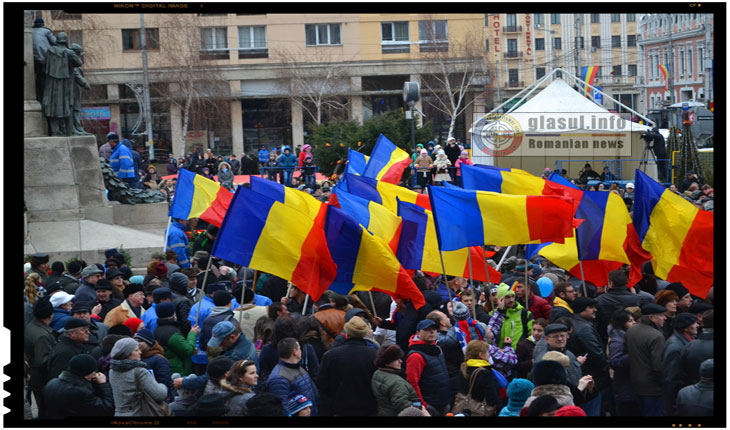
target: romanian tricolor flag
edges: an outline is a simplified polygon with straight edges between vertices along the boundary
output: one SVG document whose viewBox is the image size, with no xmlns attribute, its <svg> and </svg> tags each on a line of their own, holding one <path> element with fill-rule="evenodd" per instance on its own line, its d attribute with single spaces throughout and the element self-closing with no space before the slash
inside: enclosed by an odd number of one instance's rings
<svg viewBox="0 0 730 430">
<path fill-rule="evenodd" d="M 387 243 L 382 239 L 372 234 L 353 218 L 337 207 L 328 204 L 327 211 L 327 217 L 325 229 L 329 250 L 337 266 L 337 275 L 335 281 L 329 285 L 329 289 L 341 294 L 348 294 L 354 291 L 363 291 L 374 290 L 388 293 L 395 298 L 406 298 L 411 299 L 415 308 L 419 308 L 425 304 L 425 299 L 414 283 L 410 276 L 402 266 Z"/>
<path fill-rule="evenodd" d="M 401 220 L 398 216 L 381 205 L 349 193 L 343 190 L 336 188 L 334 193 L 331 194 L 329 204 L 338 207 L 351 216 L 364 227 L 373 234 L 384 240 L 395 253 L 397 251 L 401 230 Z"/>
<path fill-rule="evenodd" d="M 484 252 L 481 247 L 474 247 L 442 252 L 445 267 L 441 266 L 438 243 L 433 215 L 430 211 L 414 204 L 398 201 L 399 214 L 403 223 L 400 242 L 398 248 L 397 257 L 405 269 L 420 270 L 434 274 L 441 274 L 445 268 L 446 275 L 469 278 L 487 282 L 487 277 L 485 273 Z M 487 264 L 489 272 L 489 281 L 493 283 L 499 283 L 502 274 Z M 469 268 L 469 253 L 471 253 L 471 274 Z"/>
<path fill-rule="evenodd" d="M 209 223 L 220 227 L 233 196 L 233 194 L 218 183 L 185 169 L 180 169 L 174 198 L 169 211 L 169 216 L 180 219 L 200 218 Z"/>
<path fill-rule="evenodd" d="M 546 242 L 564 242 L 566 237 L 573 237 L 573 201 L 570 197 L 512 195 L 472 190 L 443 189 L 438 187 L 429 187 L 430 195 L 440 249 L 448 251 L 473 246 L 494 245 L 505 246 L 528 243 L 533 241 Z"/>
<path fill-rule="evenodd" d="M 408 153 L 399 148 L 384 135 L 380 134 L 366 167 L 363 176 L 371 178 L 388 183 L 397 184 L 401 178 L 404 170 L 411 164 L 412 160 Z"/>
<path fill-rule="evenodd" d="M 582 69 L 582 79 L 587 85 L 584 85 L 584 96 L 589 97 L 587 96 L 593 92 L 588 85 L 593 85 L 598 72 L 600 70 L 600 66 L 584 66 Z"/>
<path fill-rule="evenodd" d="M 431 209 L 431 204 L 427 195 L 420 194 L 403 187 L 363 176 L 345 175 L 345 180 L 337 184 L 337 188 L 341 188 L 345 191 L 365 199 L 375 202 L 384 206 L 393 213 L 397 213 L 398 209 L 397 203 L 398 199 L 406 202 L 413 203 L 426 209 Z"/>
<path fill-rule="evenodd" d="M 695 296 L 704 298 L 714 282 L 714 213 L 697 208 L 693 205 L 655 181 L 641 171 L 636 170 L 636 186 L 633 217 L 634 224 L 644 249 L 651 253 L 654 272 L 656 276 L 669 282 L 680 282 Z"/>
<path fill-rule="evenodd" d="M 346 170 L 346 173 L 351 173 L 355 175 L 363 175 L 369 159 L 369 157 L 361 153 L 348 148 L 348 158 Z"/>
<path fill-rule="evenodd" d="M 251 175 L 250 189 L 256 192 L 270 197 L 305 214 L 309 219 L 313 220 L 321 226 L 324 226 L 326 213 L 326 205 L 308 193 L 294 189 L 295 188 L 287 187 L 279 183 Z"/>
<path fill-rule="evenodd" d="M 664 79 L 665 83 L 665 92 L 669 93 L 668 85 L 669 81 L 668 76 L 669 78 L 669 73 L 667 65 L 663 64 L 659 64 L 658 67 Z"/>
<path fill-rule="evenodd" d="M 329 251 L 323 227 L 310 218 L 309 214 L 304 213 L 275 199 L 240 186 L 236 192 L 224 219 L 211 253 L 215 256 L 248 267 L 269 273 L 290 281 L 317 300 L 337 276 L 337 267 Z"/>
</svg>

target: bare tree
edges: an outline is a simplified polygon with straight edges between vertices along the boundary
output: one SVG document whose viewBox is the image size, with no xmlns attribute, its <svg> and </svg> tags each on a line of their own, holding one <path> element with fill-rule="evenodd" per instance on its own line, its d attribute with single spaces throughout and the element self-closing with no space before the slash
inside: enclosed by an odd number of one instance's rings
<svg viewBox="0 0 730 430">
<path fill-rule="evenodd" d="M 317 51 L 313 53 L 293 50 L 288 48 L 280 48 L 271 51 L 271 58 L 283 64 L 278 75 L 289 83 L 289 99 L 300 106 L 312 122 L 319 125 L 323 122 L 324 118 L 341 117 L 346 116 L 348 105 L 346 95 L 349 91 L 349 79 L 344 68 L 340 65 L 341 61 L 335 61 L 323 51 Z"/>
<path fill-rule="evenodd" d="M 62 10 L 45 10 L 43 11 L 35 11 L 35 16 L 44 18 L 45 25 L 55 33 L 62 32 L 66 33 L 68 37 L 68 45 L 76 43 L 84 47 L 84 68 L 93 68 L 98 63 L 116 54 L 107 48 L 114 43 L 114 39 L 98 16 L 91 14 L 75 14 L 67 13 Z"/>
<path fill-rule="evenodd" d="M 161 47 L 156 61 L 151 61 L 150 65 L 156 69 L 158 78 L 169 86 L 157 91 L 155 95 L 180 108 L 182 123 L 183 152 L 186 147 L 185 142 L 188 130 L 192 128 L 214 128 L 224 133 L 230 133 L 230 90 L 229 83 L 215 67 L 215 60 L 228 60 L 228 48 L 211 49 L 203 40 L 199 17 L 194 14 L 170 14 L 155 16 L 159 29 Z"/>
<path fill-rule="evenodd" d="M 430 15 L 423 15 L 419 24 L 420 38 L 426 37 L 419 48 L 426 60 L 421 82 L 422 88 L 433 97 L 423 99 L 427 103 L 450 119 L 448 138 L 453 137 L 456 120 L 477 99 L 473 93 L 488 82 L 489 68 L 485 53 L 485 37 L 482 25 L 464 29 L 464 36 L 460 38 L 449 36 L 444 24 Z"/>
</svg>

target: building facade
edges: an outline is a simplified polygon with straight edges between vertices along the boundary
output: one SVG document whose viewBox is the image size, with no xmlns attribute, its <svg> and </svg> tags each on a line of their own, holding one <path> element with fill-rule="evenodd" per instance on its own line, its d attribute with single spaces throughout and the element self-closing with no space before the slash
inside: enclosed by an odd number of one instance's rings
<svg viewBox="0 0 730 430">
<path fill-rule="evenodd" d="M 713 100 L 712 87 L 713 54 L 714 50 L 713 14 L 651 14 L 641 17 L 639 24 L 639 44 L 641 63 L 643 102 L 641 107 L 643 112 L 661 109 L 665 106 L 679 102 L 696 101 L 706 103 Z M 666 65 L 670 78 L 668 84 L 660 70 L 660 65 Z"/>
</svg>

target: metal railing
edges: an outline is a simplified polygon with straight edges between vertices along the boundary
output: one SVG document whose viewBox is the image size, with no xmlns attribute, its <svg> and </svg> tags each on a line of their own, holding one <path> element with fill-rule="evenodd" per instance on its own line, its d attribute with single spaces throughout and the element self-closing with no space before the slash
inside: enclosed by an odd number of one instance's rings
<svg viewBox="0 0 730 430">
<path fill-rule="evenodd" d="M 523 55 L 522 51 L 507 51 L 504 53 L 504 57 L 507 58 L 521 58 Z"/>
</svg>

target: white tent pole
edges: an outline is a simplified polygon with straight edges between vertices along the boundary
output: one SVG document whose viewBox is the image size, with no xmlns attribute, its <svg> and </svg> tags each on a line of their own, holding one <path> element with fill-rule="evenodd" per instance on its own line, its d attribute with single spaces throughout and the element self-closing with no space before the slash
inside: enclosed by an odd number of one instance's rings
<svg viewBox="0 0 730 430">
<path fill-rule="evenodd" d="M 533 88 L 522 98 L 526 98 L 528 97 L 539 88 L 542 83 L 548 79 L 546 78 L 551 77 L 552 73 L 550 73 L 538 81 L 532 84 Z M 518 104 L 514 104 L 508 111 L 507 113 L 510 113 L 516 109 Z"/>
<path fill-rule="evenodd" d="M 534 89 L 538 87 L 536 86 L 543 81 L 553 73 L 551 71 L 551 73 L 542 78 L 540 81 L 537 81 L 523 89 L 512 97 L 495 108 L 491 111 L 488 113 L 490 114 L 495 112 L 503 106 L 507 104 L 514 99 L 519 96 L 526 91 L 528 91 L 531 87 L 535 87 L 531 89 L 534 91 Z"/>
</svg>

